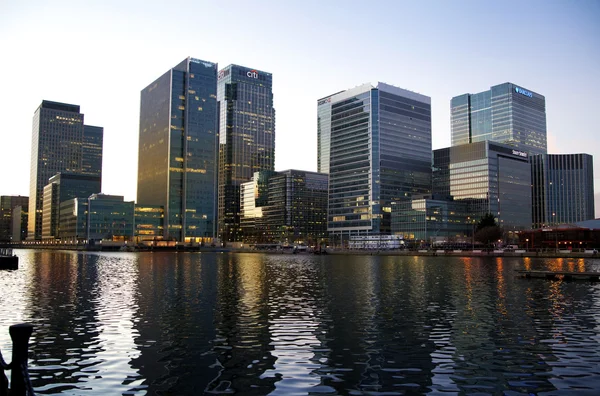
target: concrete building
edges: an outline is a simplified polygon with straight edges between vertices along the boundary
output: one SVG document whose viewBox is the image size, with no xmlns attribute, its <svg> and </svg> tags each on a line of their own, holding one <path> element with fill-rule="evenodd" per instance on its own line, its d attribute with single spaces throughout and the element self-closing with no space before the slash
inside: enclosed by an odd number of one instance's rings
<svg viewBox="0 0 600 396">
<path fill-rule="evenodd" d="M 547 226 L 554 226 L 562 224 L 571 224 L 587 220 L 594 219 L 595 212 L 594 199 L 593 157 L 588 154 L 540 154 L 531 157 L 531 166 L 533 194 L 532 200 L 533 228 L 541 228 Z"/>
<path fill-rule="evenodd" d="M 23 196 L 0 196 L 0 242 L 7 242 L 16 241 L 15 236 L 15 226 L 19 225 L 17 234 L 19 241 L 26 237 L 27 229 L 27 210 L 29 201 L 29 197 Z M 25 209 L 24 211 L 19 211 L 16 218 L 14 212 L 17 207 L 21 207 Z M 24 225 L 21 221 L 25 221 Z"/>
<path fill-rule="evenodd" d="M 27 214 L 28 205 L 23 206 L 19 205 L 13 209 L 12 216 L 12 242 L 20 242 L 25 240 L 27 236 L 27 230 L 28 212 Z"/>
<path fill-rule="evenodd" d="M 87 219 L 88 215 L 88 198 L 73 198 L 60 203 L 59 208 L 59 221 L 60 237 L 61 241 L 65 241 L 75 243 L 85 243 L 88 239 Z"/>
</svg>

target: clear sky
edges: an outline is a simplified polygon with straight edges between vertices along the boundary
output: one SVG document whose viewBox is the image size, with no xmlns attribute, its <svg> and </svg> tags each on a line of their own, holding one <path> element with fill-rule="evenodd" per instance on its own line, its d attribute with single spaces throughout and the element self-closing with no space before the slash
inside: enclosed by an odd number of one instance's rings
<svg viewBox="0 0 600 396">
<path fill-rule="evenodd" d="M 433 149 L 450 146 L 450 98 L 459 94 L 480 92 L 502 82 L 511 82 L 546 96 L 549 153 L 588 153 L 595 156 L 596 217 L 600 217 L 600 122 L 600 0 L 560 1 L 356 1 L 292 0 L 255 1 L 120 1 L 0 0 L 0 195 L 28 195 L 32 116 L 43 99 L 81 105 L 86 124 L 104 126 L 103 193 L 122 195 L 129 200 L 136 199 L 140 91 L 187 56 L 219 63 L 219 68 L 234 63 L 273 73 L 276 118 L 276 169 L 316 170 L 317 98 L 367 82 L 381 81 L 432 97 Z"/>
</svg>

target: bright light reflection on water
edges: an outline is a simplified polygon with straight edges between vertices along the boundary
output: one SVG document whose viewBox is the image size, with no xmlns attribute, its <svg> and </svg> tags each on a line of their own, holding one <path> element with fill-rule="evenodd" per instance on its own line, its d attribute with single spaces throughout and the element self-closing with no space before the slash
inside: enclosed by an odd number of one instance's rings
<svg viewBox="0 0 600 396">
<path fill-rule="evenodd" d="M 168 253 L 93 253 L 19 250 L 20 270 L 0 272 L 0 346 L 6 359 L 10 357 L 9 324 L 31 321 L 35 326 L 30 348 L 31 379 L 38 394 L 282 394 L 419 394 L 432 392 L 505 394 L 529 393 L 568 394 L 600 390 L 600 285 L 583 281 L 571 282 L 516 278 L 514 269 L 545 269 L 569 271 L 600 271 L 598 259 L 475 258 Z"/>
</svg>

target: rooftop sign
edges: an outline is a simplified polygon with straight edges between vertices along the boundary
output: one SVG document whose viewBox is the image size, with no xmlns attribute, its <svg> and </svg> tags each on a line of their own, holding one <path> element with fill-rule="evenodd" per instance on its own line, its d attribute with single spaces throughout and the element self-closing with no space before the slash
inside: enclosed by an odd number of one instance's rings
<svg viewBox="0 0 600 396">
<path fill-rule="evenodd" d="M 518 87 L 515 87 L 515 92 L 520 94 L 531 98 L 533 97 L 533 93 L 531 92 Z"/>
</svg>

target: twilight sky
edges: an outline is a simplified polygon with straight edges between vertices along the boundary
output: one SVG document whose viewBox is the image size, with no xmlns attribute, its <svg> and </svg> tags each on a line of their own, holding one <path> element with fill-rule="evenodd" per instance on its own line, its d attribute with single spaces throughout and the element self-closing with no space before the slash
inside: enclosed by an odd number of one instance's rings
<svg viewBox="0 0 600 396">
<path fill-rule="evenodd" d="M 81 105 L 86 124 L 104 126 L 103 193 L 122 195 L 128 200 L 136 199 L 140 91 L 187 56 L 219 63 L 220 68 L 233 63 L 273 73 L 276 120 L 276 170 L 291 169 L 316 170 L 316 111 L 318 98 L 365 83 L 381 81 L 432 97 L 433 149 L 450 146 L 450 98 L 459 94 L 480 92 L 507 80 L 546 96 L 549 153 L 588 153 L 595 156 L 596 217 L 600 217 L 600 124 L 597 119 L 600 108 L 600 1 L 419 1 L 290 1 L 204 1 L 72 1 L 0 0 L 0 195 L 28 195 L 32 116 L 43 99 Z"/>
</svg>

